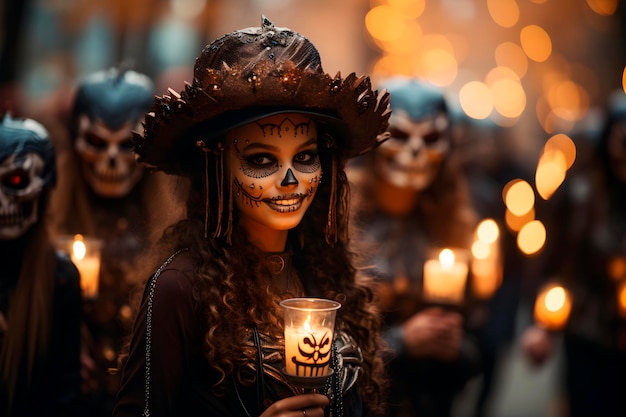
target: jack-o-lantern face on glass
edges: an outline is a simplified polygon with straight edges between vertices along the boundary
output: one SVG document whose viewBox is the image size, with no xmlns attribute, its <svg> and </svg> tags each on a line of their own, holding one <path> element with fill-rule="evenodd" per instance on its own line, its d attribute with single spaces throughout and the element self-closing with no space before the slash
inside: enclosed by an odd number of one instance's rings
<svg viewBox="0 0 626 417">
<path fill-rule="evenodd" d="M 432 88 L 412 80 L 391 80 L 386 87 L 391 94 L 391 106 L 392 112 L 389 122 L 390 139 L 378 148 L 374 154 L 376 175 L 399 188 L 409 188 L 420 191 L 429 187 L 437 175 L 443 160 L 447 157 L 451 144 L 449 129 L 449 117 L 443 95 Z"/>
<path fill-rule="evenodd" d="M 316 298 L 292 298 L 281 302 L 285 316 L 285 369 L 287 374 L 308 377 L 316 377 L 328 375 L 334 334 L 334 327 L 336 312 L 342 305 L 334 301 Z"/>
<path fill-rule="evenodd" d="M 330 353 L 332 348 L 330 335 L 329 333 L 317 334 L 312 333 L 302 339 L 298 346 L 299 356 L 295 356 L 291 358 L 292 362 L 296 365 L 296 375 L 302 374 L 301 367 L 304 371 L 304 374 L 314 376 L 324 375 L 324 370 L 328 365 L 330 361 Z"/>
<path fill-rule="evenodd" d="M 120 71 L 113 69 L 92 74 L 81 84 L 76 97 L 73 115 L 76 132 L 75 149 L 80 160 L 83 178 L 96 195 L 107 198 L 117 198 L 127 196 L 143 176 L 143 169 L 135 160 L 132 150 L 132 130 L 140 130 L 144 114 L 150 107 L 153 101 L 153 86 L 151 81 L 144 75 L 131 71 Z"/>
<path fill-rule="evenodd" d="M 297 113 L 284 113 L 270 116 L 234 129 L 227 133 L 227 139 L 230 147 L 229 160 L 234 189 L 235 203 L 240 213 L 240 225 L 249 230 L 288 230 L 297 227 L 315 196 L 322 172 L 320 158 L 318 154 L 318 140 L 315 122 L 308 116 Z"/>
<path fill-rule="evenodd" d="M 28 119 L 24 120 L 12 119 L 6 114 L 0 126 L 0 240 L 13 240 L 25 234 L 39 219 L 39 207 L 41 194 L 44 188 L 54 183 L 55 175 L 54 159 L 52 146 L 48 139 L 48 134 L 44 127 L 35 121 Z"/>
</svg>

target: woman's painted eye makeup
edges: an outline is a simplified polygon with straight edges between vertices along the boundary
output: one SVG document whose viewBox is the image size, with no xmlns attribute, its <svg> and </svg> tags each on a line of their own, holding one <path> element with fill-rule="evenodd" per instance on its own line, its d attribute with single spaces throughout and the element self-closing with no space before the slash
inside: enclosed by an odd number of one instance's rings
<svg viewBox="0 0 626 417">
<path fill-rule="evenodd" d="M 259 153 L 240 157 L 242 171 L 246 176 L 257 179 L 267 177 L 278 171 L 279 167 L 276 158 L 269 154 L 265 153 Z"/>
<path fill-rule="evenodd" d="M 318 152 L 315 148 L 314 150 L 304 151 L 297 154 L 294 158 L 293 164 L 295 169 L 303 173 L 312 173 L 316 171 L 321 167 L 321 163 Z"/>
</svg>

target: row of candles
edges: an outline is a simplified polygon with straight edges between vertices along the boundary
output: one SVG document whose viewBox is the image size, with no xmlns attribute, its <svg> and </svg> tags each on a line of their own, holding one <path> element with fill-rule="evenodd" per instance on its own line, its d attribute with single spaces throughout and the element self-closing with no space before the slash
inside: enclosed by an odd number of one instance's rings
<svg viewBox="0 0 626 417">
<path fill-rule="evenodd" d="M 502 262 L 499 239 L 499 230 L 495 221 L 488 219 L 480 223 L 476 231 L 476 239 L 470 251 L 453 248 L 443 248 L 425 261 L 423 273 L 423 298 L 425 302 L 454 306 L 463 305 L 466 286 L 469 278 L 473 295 L 479 299 L 487 299 L 494 294 L 502 280 Z M 297 298 L 283 301 L 285 324 L 285 367 L 283 371 L 287 379 L 295 385 L 314 390 L 322 386 L 333 370 L 329 367 L 334 329 L 335 315 L 341 304 L 330 300 L 303 298 Z M 103 240 L 77 235 L 72 237 L 64 236 L 57 239 L 58 247 L 69 252 L 80 274 L 84 299 L 97 298 Z M 544 286 L 535 300 L 534 311 L 535 322 L 550 330 L 561 330 L 567 322 L 572 306 L 572 297 L 566 288 L 556 283 L 549 283 Z M 626 318 L 626 280 L 622 282 L 618 296 L 621 315 Z"/>
</svg>

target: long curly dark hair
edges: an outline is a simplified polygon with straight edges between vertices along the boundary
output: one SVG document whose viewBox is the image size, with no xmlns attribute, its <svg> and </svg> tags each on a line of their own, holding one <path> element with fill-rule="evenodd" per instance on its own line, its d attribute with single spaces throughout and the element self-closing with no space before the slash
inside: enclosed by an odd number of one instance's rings
<svg viewBox="0 0 626 417">
<path fill-rule="evenodd" d="M 248 241 L 245 230 L 237 225 L 237 211 L 233 209 L 230 181 L 228 170 L 224 165 L 224 148 L 219 144 L 205 155 L 205 170 L 190 175 L 190 189 L 186 205 L 187 213 L 186 218 L 166 228 L 157 246 L 158 264 L 177 249 L 188 248 L 195 265 L 194 296 L 206 325 L 203 343 L 204 352 L 208 362 L 222 375 L 215 388 L 219 390 L 229 374 L 235 374 L 241 383 L 254 367 L 256 350 L 247 343 L 253 325 L 276 341 L 283 332 L 281 298 L 270 286 L 264 253 Z M 352 262 L 353 255 L 348 248 L 348 226 L 349 185 L 344 169 L 345 160 L 333 146 L 334 142 L 322 128 L 319 133 L 323 177 L 313 201 L 299 225 L 289 232 L 288 244 L 293 252 L 293 265 L 302 281 L 313 283 L 324 298 L 339 301 L 342 305 L 337 326 L 354 338 L 364 357 L 363 372 L 359 386 L 360 394 L 370 415 L 381 415 L 383 408 L 384 375 L 380 347 L 380 319 L 367 278 L 359 274 Z M 330 222 L 335 226 L 324 229 Z M 232 340 L 228 345 L 222 340 Z"/>
</svg>

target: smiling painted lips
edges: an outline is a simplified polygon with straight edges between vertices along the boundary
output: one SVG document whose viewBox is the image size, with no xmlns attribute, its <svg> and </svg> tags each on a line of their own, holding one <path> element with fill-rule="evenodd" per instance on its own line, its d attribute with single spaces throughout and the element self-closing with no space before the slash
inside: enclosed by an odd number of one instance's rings
<svg viewBox="0 0 626 417">
<path fill-rule="evenodd" d="M 293 212 L 298 210 L 302 205 L 302 203 L 306 195 L 302 194 L 298 194 L 290 197 L 276 197 L 269 199 L 261 200 L 266 204 L 275 211 L 283 213 L 288 212 Z"/>
</svg>

